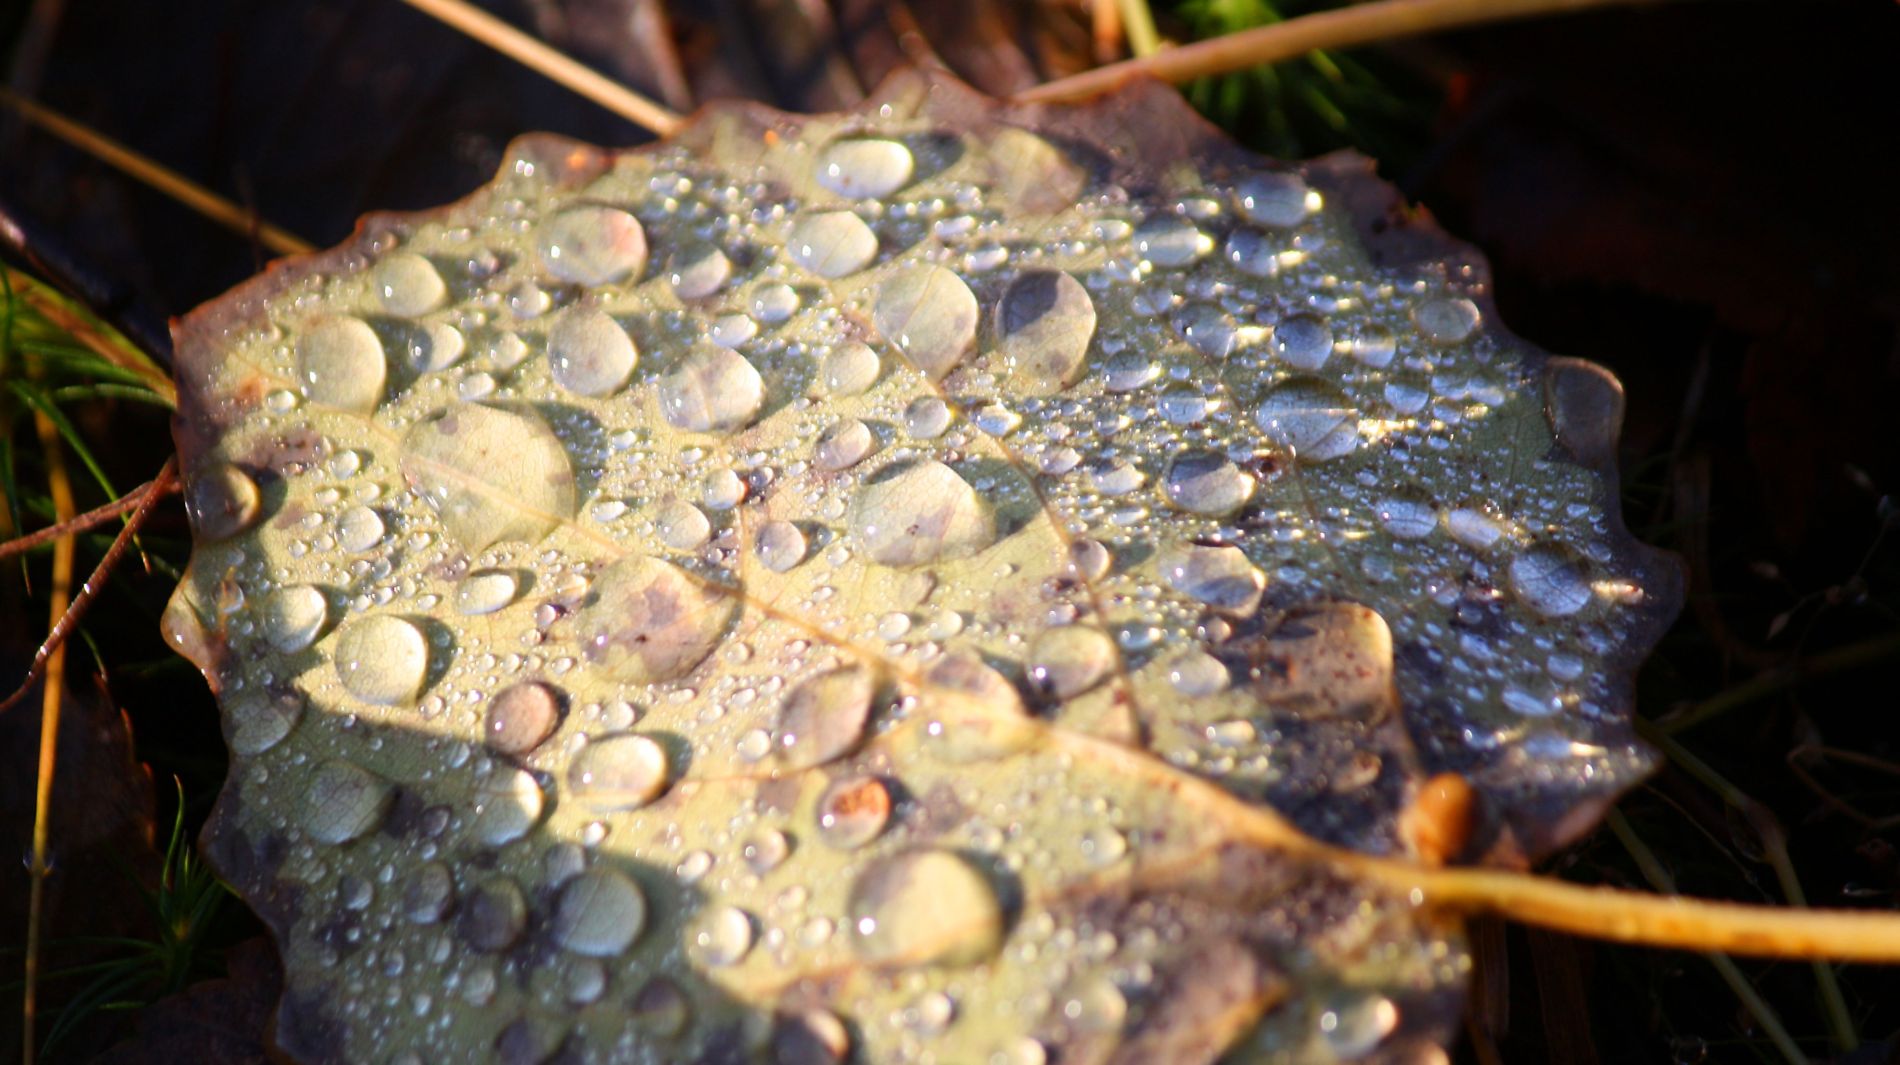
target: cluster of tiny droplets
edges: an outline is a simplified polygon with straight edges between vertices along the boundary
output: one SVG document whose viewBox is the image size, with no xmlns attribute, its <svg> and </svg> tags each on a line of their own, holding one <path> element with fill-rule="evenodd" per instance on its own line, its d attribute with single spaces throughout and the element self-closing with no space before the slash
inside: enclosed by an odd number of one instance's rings
<svg viewBox="0 0 1900 1065">
<path fill-rule="evenodd" d="M 300 279 L 228 339 L 199 393 L 250 397 L 189 481 L 200 546 L 171 623 L 180 634 L 217 632 L 238 824 L 296 906 L 281 939 L 293 995 L 316 996 L 350 1059 L 415 1062 L 458 1045 L 511 1060 L 689 1060 L 734 1047 L 769 1048 L 777 1060 L 1072 1061 L 1156 1023 L 1188 967 L 1261 965 L 1296 985 L 1245 1044 L 1262 1060 L 1340 1060 L 1373 1053 L 1468 966 L 1457 941 L 1406 926 L 1402 905 L 1308 871 L 1271 906 L 1239 912 L 1161 888 L 1117 908 L 1080 905 L 1074 883 L 1121 880 L 1220 831 L 1115 763 L 1051 744 L 988 746 L 929 697 L 948 688 L 1283 810 L 1311 834 L 1381 851 L 1396 846 L 1390 801 L 1430 765 L 1432 745 L 1391 743 L 1395 722 L 1468 753 L 1474 779 L 1610 788 L 1638 763 L 1599 726 L 1616 699 L 1603 666 L 1641 589 L 1618 566 L 1598 475 L 1554 450 L 1532 359 L 1482 318 L 1468 277 L 1372 267 L 1349 219 L 1292 170 L 1262 169 L 1164 193 L 1114 188 L 1052 142 L 1017 128 L 961 135 L 890 117 L 812 121 L 741 165 L 674 147 L 621 155 L 577 188 L 548 180 L 549 154 L 525 149 L 493 185 L 445 215 L 388 226 L 335 269 Z"/>
</svg>

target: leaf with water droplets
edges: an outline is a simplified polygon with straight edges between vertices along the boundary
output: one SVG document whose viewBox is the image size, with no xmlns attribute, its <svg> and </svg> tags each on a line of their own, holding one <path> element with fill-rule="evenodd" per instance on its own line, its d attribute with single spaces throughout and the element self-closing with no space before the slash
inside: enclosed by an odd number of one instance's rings
<svg viewBox="0 0 1900 1065">
<path fill-rule="evenodd" d="M 1470 962 L 1458 923 L 1338 857 L 1353 852 L 1439 862 L 1517 862 L 1560 845 L 1651 764 L 1627 724 L 1628 674 L 1675 604 L 1674 572 L 1622 532 L 1610 468 L 1621 393 L 1601 370 L 1536 352 L 1497 326 L 1482 264 L 1413 217 L 1350 156 L 1285 167 L 1240 152 L 1154 86 L 1077 107 L 1006 107 L 932 75 L 901 75 L 856 115 L 803 117 L 715 106 L 661 147 L 613 154 L 545 137 L 522 140 L 492 185 L 440 212 L 373 218 L 349 245 L 275 270 L 180 323 L 181 447 L 198 546 L 165 625 L 220 691 L 234 760 L 208 848 L 276 935 L 288 976 L 277 1036 L 299 1060 L 722 1061 L 767 1051 L 779 1061 L 1401 1060 L 1448 1039 Z"/>
</svg>

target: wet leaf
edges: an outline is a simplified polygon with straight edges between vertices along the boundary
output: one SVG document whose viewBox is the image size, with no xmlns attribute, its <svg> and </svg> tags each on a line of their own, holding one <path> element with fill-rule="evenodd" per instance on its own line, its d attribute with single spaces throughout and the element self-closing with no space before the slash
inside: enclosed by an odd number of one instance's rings
<svg viewBox="0 0 1900 1065">
<path fill-rule="evenodd" d="M 1610 467 L 1620 392 L 1600 369 L 1533 351 L 1496 324 L 1481 262 L 1405 210 L 1354 156 L 1288 168 L 1241 153 L 1164 89 L 1138 86 L 1085 108 L 1007 108 L 945 80 L 903 75 L 857 114 L 799 118 L 744 104 L 710 109 L 672 144 L 615 154 L 545 137 L 521 140 L 493 185 L 440 212 L 372 218 L 349 245 L 277 269 L 180 322 L 181 445 L 199 541 L 167 630 L 219 690 L 236 755 L 208 846 L 276 934 L 287 972 L 277 1037 L 300 1060 L 408 1060 L 494 1052 L 503 1060 L 833 1060 L 1060 1061 L 1405 1059 L 1433 1051 L 1456 1020 L 1469 961 L 1457 922 L 1346 873 L 1302 839 L 1427 860 L 1522 862 L 1572 838 L 1652 763 L 1627 726 L 1628 673 L 1676 605 L 1675 575 L 1622 531 Z M 308 338 L 350 336 L 339 360 Z M 1465 819 L 1421 826 L 1419 808 Z"/>
</svg>

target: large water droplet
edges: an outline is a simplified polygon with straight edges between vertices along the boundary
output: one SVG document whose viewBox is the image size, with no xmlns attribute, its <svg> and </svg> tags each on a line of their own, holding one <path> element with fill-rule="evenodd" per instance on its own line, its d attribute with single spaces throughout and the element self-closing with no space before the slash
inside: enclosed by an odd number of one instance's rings
<svg viewBox="0 0 1900 1065">
<path fill-rule="evenodd" d="M 512 603 L 518 593 L 518 582 L 512 573 L 499 570 L 484 570 L 470 573 L 457 583 L 453 600 L 456 611 L 468 617 L 492 613 Z"/>
<path fill-rule="evenodd" d="M 796 265 L 822 278 L 837 279 L 862 270 L 878 253 L 877 235 L 855 213 L 840 211 L 801 214 L 793 224 L 787 238 L 787 253 Z"/>
<path fill-rule="evenodd" d="M 1216 305 L 1197 303 L 1184 307 L 1174 320 L 1175 330 L 1198 351 L 1214 359 L 1226 359 L 1233 351 L 1239 338 L 1237 326 L 1231 315 Z"/>
<path fill-rule="evenodd" d="M 1587 563 L 1580 555 L 1561 545 L 1547 542 L 1536 544 L 1512 560 L 1509 567 L 1510 585 L 1517 597 L 1539 613 L 1555 617 L 1573 615 L 1589 604 L 1593 594 Z"/>
<path fill-rule="evenodd" d="M 469 404 L 451 408 L 416 424 L 405 437 L 400 465 L 409 482 L 439 516 L 447 533 L 467 550 L 476 551 L 505 540 L 537 541 L 574 516 L 576 497 L 573 471 L 562 443 L 545 422 L 532 412 Z"/>
<path fill-rule="evenodd" d="M 1423 491 L 1410 488 L 1401 488 L 1379 502 L 1377 511 L 1380 522 L 1387 532 L 1400 539 L 1419 539 L 1429 535 L 1437 529 L 1439 520 L 1438 509 Z"/>
<path fill-rule="evenodd" d="M 388 313 L 400 317 L 414 317 L 428 313 L 445 305 L 448 299 L 447 286 L 439 273 L 430 261 L 419 254 L 404 252 L 392 255 L 381 261 L 373 270 L 373 285 L 383 307 Z"/>
<path fill-rule="evenodd" d="M 1259 603 L 1266 584 L 1265 576 L 1238 547 L 1183 544 L 1165 549 L 1157 562 L 1165 581 L 1176 590 L 1221 612 L 1239 616 L 1250 615 Z"/>
<path fill-rule="evenodd" d="M 780 573 L 788 572 L 805 558 L 808 548 L 807 537 L 797 525 L 789 521 L 775 520 L 766 523 L 760 527 L 755 537 L 755 552 L 760 561 L 767 569 Z"/>
<path fill-rule="evenodd" d="M 851 468 L 866 458 L 875 450 L 876 440 L 870 428 L 861 420 L 850 418 L 835 423 L 824 431 L 819 438 L 814 452 L 813 463 L 820 470 L 834 472 Z"/>
<path fill-rule="evenodd" d="M 976 299 L 965 282 L 956 273 L 937 265 L 908 267 L 883 281 L 878 290 L 873 311 L 873 323 L 882 335 L 894 344 L 914 366 L 932 378 L 941 378 L 956 366 L 973 343 L 980 314 Z"/>
<path fill-rule="evenodd" d="M 889 792 L 881 781 L 874 777 L 846 777 L 832 783 L 819 798 L 815 809 L 819 838 L 829 846 L 841 850 L 854 850 L 870 842 L 883 832 L 892 811 L 892 800 Z"/>
<path fill-rule="evenodd" d="M 1460 298 L 1431 299 L 1418 305 L 1412 311 L 1413 322 L 1423 337 L 1434 344 L 1449 345 L 1465 340 L 1477 330 L 1481 319 L 1480 311 L 1472 300 Z"/>
<path fill-rule="evenodd" d="M 401 904 L 403 914 L 412 922 L 425 925 L 437 923 L 446 915 L 455 895 L 454 879 L 451 871 L 443 862 L 428 862 L 418 867 L 404 886 Z"/>
<path fill-rule="evenodd" d="M 549 932 L 556 943 L 570 952 L 593 957 L 611 957 L 621 954 L 638 939 L 646 924 L 647 904 L 643 891 L 632 878 L 616 870 L 596 868 L 571 879 L 563 886 L 555 905 Z"/>
<path fill-rule="evenodd" d="M 229 743 L 233 754 L 245 756 L 261 753 L 273 747 L 287 737 L 301 719 L 307 702 L 301 693 L 291 690 L 279 692 L 231 694 L 227 696 L 226 711 L 229 722 Z"/>
<path fill-rule="evenodd" d="M 594 307 L 577 307 L 562 314 L 549 331 L 547 344 L 550 374 L 557 385 L 578 395 L 599 396 L 618 390 L 626 383 L 637 362 L 638 355 L 632 339 L 610 316 Z"/>
<path fill-rule="evenodd" d="M 876 681 L 868 670 L 858 667 L 845 667 L 814 676 L 794 687 L 780 708 L 773 744 L 779 763 L 789 769 L 805 769 L 824 764 L 848 754 L 860 741 L 868 723 Z"/>
<path fill-rule="evenodd" d="M 471 892 L 460 907 L 457 925 L 461 936 L 475 949 L 486 952 L 499 952 L 511 946 L 525 930 L 527 917 L 527 904 L 519 886 L 507 877 L 495 877 L 484 882 Z"/>
<path fill-rule="evenodd" d="M 717 293 L 730 279 L 733 267 L 731 261 L 721 249 L 711 246 L 701 246 L 675 255 L 669 280 L 677 296 L 682 300 L 689 301 L 703 299 Z"/>
<path fill-rule="evenodd" d="M 695 550 L 709 541 L 712 531 L 711 522 L 703 511 L 693 504 L 677 500 L 673 500 L 661 505 L 654 517 L 656 533 L 662 543 L 671 548 L 683 551 Z"/>
<path fill-rule="evenodd" d="M 827 146 L 819 156 L 816 175 L 819 184 L 838 195 L 853 199 L 883 198 L 899 190 L 911 180 L 914 168 L 914 155 L 902 142 L 885 139 L 842 139 Z"/>
<path fill-rule="evenodd" d="M 1297 368 L 1305 370 L 1317 370 L 1332 354 L 1334 339 L 1330 326 L 1322 319 L 1313 315 L 1294 315 L 1281 320 L 1274 328 L 1271 341 L 1272 350 L 1280 359 Z"/>
<path fill-rule="evenodd" d="M 354 317 L 336 316 L 319 319 L 297 340 L 298 371 L 306 398 L 314 404 L 363 413 L 374 411 L 382 399 L 387 376 L 387 358 L 381 341 L 371 326 Z"/>
<path fill-rule="evenodd" d="M 1349 454 L 1359 447 L 1358 413 L 1344 394 L 1334 387 L 1316 379 L 1294 378 L 1275 386 L 1263 398 L 1256 414 L 1256 422 L 1271 440 L 1294 450 L 1300 459 L 1308 461 L 1325 461 Z"/>
<path fill-rule="evenodd" d="M 331 760 L 320 765 L 294 807 L 300 812 L 302 827 L 311 838 L 326 844 L 342 844 L 366 835 L 381 824 L 393 799 L 393 788 L 386 780 L 355 764 L 340 760 Z"/>
<path fill-rule="evenodd" d="M 1213 241 L 1190 221 L 1173 215 L 1163 215 L 1144 220 L 1133 232 L 1132 239 L 1136 251 L 1144 259 L 1159 267 L 1175 267 L 1188 265 L 1205 256 L 1213 247 Z"/>
<path fill-rule="evenodd" d="M 1181 453 L 1171 458 L 1163 477 L 1162 488 L 1169 503 L 1184 511 L 1211 516 L 1226 516 L 1238 511 L 1250 500 L 1255 489 L 1255 479 L 1218 452 L 1195 450 Z"/>
<path fill-rule="evenodd" d="M 849 396 L 861 394 L 875 384 L 881 371 L 881 362 L 876 352 L 867 345 L 857 342 L 847 342 L 832 349 L 825 355 L 821 368 L 821 374 L 827 391 L 834 395 Z"/>
<path fill-rule="evenodd" d="M 1070 625 L 1047 630 L 1037 637 L 1031 648 L 1028 660 L 1030 680 L 1036 688 L 1059 699 L 1068 699 L 1092 689 L 1106 679 L 1115 666 L 1116 654 L 1112 640 L 1098 629 L 1084 625 Z"/>
<path fill-rule="evenodd" d="M 1006 290 L 997 308 L 998 350 L 1024 389 L 1031 394 L 1052 394 L 1070 386 L 1082 375 L 1097 323 L 1096 309 L 1086 288 L 1069 274 L 1058 271 L 1034 271 L 1022 273 Z"/>
<path fill-rule="evenodd" d="M 560 704 L 557 692 L 541 682 L 526 681 L 511 686 L 498 693 L 490 700 L 484 721 L 483 736 L 488 746 L 499 753 L 510 755 L 523 755 L 535 749 L 551 735 L 559 720 Z"/>
<path fill-rule="evenodd" d="M 838 1016 L 825 1009 L 812 1009 L 794 1014 L 780 1014 L 773 1027 L 771 1052 L 773 1065 L 842 1065 L 850 1058 L 852 1047 L 850 1031 Z"/>
<path fill-rule="evenodd" d="M 247 473 L 232 464 L 217 464 L 199 473 L 187 486 L 185 502 L 195 532 L 201 540 L 209 541 L 226 539 L 248 529 L 260 514 L 262 499 L 256 483 Z"/>
<path fill-rule="evenodd" d="M 264 633 L 274 648 L 287 653 L 302 651 L 315 641 L 328 620 L 328 603 L 320 589 L 307 585 L 282 587 L 267 595 L 262 603 Z"/>
<path fill-rule="evenodd" d="M 376 511 L 366 506 L 359 505 L 346 510 L 338 517 L 336 537 L 338 545 L 347 551 L 357 553 L 368 551 L 382 541 L 385 530 L 384 523 Z"/>
<path fill-rule="evenodd" d="M 534 775 L 520 768 L 504 765 L 496 768 L 473 789 L 471 833 L 476 840 L 489 847 L 500 847 L 523 837 L 540 821 L 547 799 Z"/>
<path fill-rule="evenodd" d="M 536 239 L 541 260 L 549 272 L 561 280 L 592 287 L 630 278 L 637 281 L 647 262 L 648 246 L 640 221 L 626 211 L 604 206 L 590 205 L 564 210 L 542 224 Z"/>
<path fill-rule="evenodd" d="M 427 642 L 419 628 L 408 620 L 388 614 L 378 614 L 351 621 L 340 630 L 333 654 L 335 670 L 344 687 L 359 700 L 382 705 L 401 705 L 413 702 L 420 692 L 427 674 L 428 660 Z"/>
<path fill-rule="evenodd" d="M 718 588 L 694 580 L 678 567 L 653 558 L 631 556 L 614 563 L 594 581 L 591 601 L 578 616 L 579 633 L 588 658 L 616 678 L 631 684 L 652 684 L 676 679 L 692 671 L 718 645 L 739 606 L 733 597 Z"/>
<path fill-rule="evenodd" d="M 956 471 L 943 463 L 927 460 L 904 467 L 895 474 L 860 486 L 849 513 L 849 527 L 874 561 L 891 566 L 909 566 L 969 557 L 992 545 L 997 537 L 996 521 L 986 501 Z"/>
<path fill-rule="evenodd" d="M 619 734 L 601 738 L 583 747 L 570 764 L 568 776 L 571 794 L 583 805 L 600 813 L 635 809 L 647 805 L 664 792 L 670 783 L 670 765 L 663 747 L 645 735 Z"/>
<path fill-rule="evenodd" d="M 1249 175 L 1238 182 L 1235 191 L 1236 201 L 1242 215 L 1259 224 L 1272 227 L 1292 227 L 1302 222 L 1307 217 L 1309 189 L 1298 174 L 1266 172 Z"/>
<path fill-rule="evenodd" d="M 947 850 L 925 849 L 904 852 L 878 860 L 861 872 L 852 885 L 848 905 L 858 954 L 873 964 L 902 966 L 925 965 L 968 966 L 990 958 L 1000 946 L 1004 932 L 1002 906 L 987 876 L 963 858 Z"/>
<path fill-rule="evenodd" d="M 688 956 L 698 965 L 707 968 L 720 968 L 738 963 L 750 952 L 754 939 L 752 920 L 746 912 L 730 905 L 718 905 L 702 911 L 686 930 L 685 945 Z"/>
<path fill-rule="evenodd" d="M 696 346 L 672 369 L 660 378 L 656 394 L 660 410 L 667 423 L 688 432 L 725 433 L 744 427 L 756 419 L 764 403 L 764 381 L 756 368 L 743 356 L 727 348 L 706 344 Z"/>
</svg>

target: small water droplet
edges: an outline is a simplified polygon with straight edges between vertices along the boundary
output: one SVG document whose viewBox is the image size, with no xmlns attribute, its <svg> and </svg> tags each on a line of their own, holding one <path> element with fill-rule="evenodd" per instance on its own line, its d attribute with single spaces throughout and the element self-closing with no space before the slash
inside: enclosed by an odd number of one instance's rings
<svg viewBox="0 0 1900 1065">
<path fill-rule="evenodd" d="M 455 896 L 454 879 L 451 870 L 442 862 L 428 862 L 418 867 L 405 884 L 401 904 L 403 914 L 412 922 L 425 925 L 437 923 L 446 915 Z"/>
<path fill-rule="evenodd" d="M 1221 661 L 1205 651 L 1195 650 L 1186 653 L 1175 659 L 1169 666 L 1168 679 L 1174 689 L 1184 695 L 1198 697 L 1216 694 L 1230 686 L 1230 673 Z"/>
<path fill-rule="evenodd" d="M 1377 512 L 1381 525 L 1388 533 L 1400 539 L 1411 540 L 1423 538 L 1436 531 L 1439 521 L 1438 509 L 1421 489 L 1403 488 L 1378 502 Z"/>
<path fill-rule="evenodd" d="M 1099 581 L 1107 574 L 1114 560 L 1110 551 L 1098 541 L 1088 538 L 1074 540 L 1068 547 L 1065 567 L 1068 573 L 1085 581 Z"/>
</svg>

